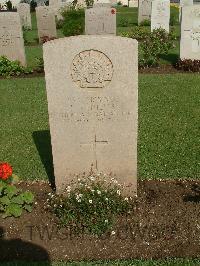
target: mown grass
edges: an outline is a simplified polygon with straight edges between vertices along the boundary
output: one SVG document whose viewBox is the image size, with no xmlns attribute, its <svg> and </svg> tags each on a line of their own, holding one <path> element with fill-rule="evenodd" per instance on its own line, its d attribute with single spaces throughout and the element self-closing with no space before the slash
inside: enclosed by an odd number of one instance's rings
<svg viewBox="0 0 200 266">
<path fill-rule="evenodd" d="M 139 132 L 138 155 L 138 173 L 139 177 L 144 179 L 151 178 L 155 179 L 176 178 L 190 178 L 194 179 L 200 177 L 199 149 L 200 121 L 200 91 L 199 87 L 200 81 L 200 76 L 197 74 L 177 74 L 175 75 L 140 75 L 139 84 Z M 1 119 L 0 148 L 0 161 L 6 161 L 11 163 L 14 167 L 15 172 L 24 179 L 45 179 L 52 174 L 51 150 L 49 133 L 47 104 L 44 78 L 30 78 L 22 79 L 1 80 L 0 85 L 1 100 L 0 111 Z"/>
<path fill-rule="evenodd" d="M 56 266 L 99 266 L 97 265 L 104 266 L 154 266 L 199 266 L 200 264 L 200 260 L 198 259 L 169 259 L 165 260 L 134 260 L 114 261 L 105 261 L 85 262 L 57 262 L 49 263 L 51 262 L 32 263 L 28 263 L 29 266 L 51 266 L 49 265 Z M 27 262 L 12 262 L 8 263 L 0 263 L 1 266 L 23 266 L 27 265 Z"/>
</svg>

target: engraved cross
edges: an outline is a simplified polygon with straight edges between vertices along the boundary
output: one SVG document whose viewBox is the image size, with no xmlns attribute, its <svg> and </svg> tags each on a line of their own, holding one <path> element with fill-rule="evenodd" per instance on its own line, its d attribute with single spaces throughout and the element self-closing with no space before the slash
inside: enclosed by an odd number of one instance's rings
<svg viewBox="0 0 200 266">
<path fill-rule="evenodd" d="M 95 134 L 94 138 L 91 142 L 83 143 L 79 144 L 82 146 L 83 145 L 91 145 L 93 150 L 93 156 L 94 161 L 95 162 L 91 163 L 91 172 L 93 172 L 93 169 L 98 170 L 98 165 L 97 150 L 97 145 L 107 145 L 108 143 L 108 141 L 106 140 L 98 140 L 96 134 Z"/>
</svg>

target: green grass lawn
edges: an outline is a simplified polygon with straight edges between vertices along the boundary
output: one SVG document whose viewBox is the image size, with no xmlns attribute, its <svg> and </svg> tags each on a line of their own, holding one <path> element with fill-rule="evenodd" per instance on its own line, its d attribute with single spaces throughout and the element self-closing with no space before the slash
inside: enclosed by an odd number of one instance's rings
<svg viewBox="0 0 200 266">
<path fill-rule="evenodd" d="M 148 260 L 146 261 L 142 260 L 137 260 L 117 261 L 106 261 L 86 262 L 72 262 L 67 263 L 63 262 L 44 263 L 28 263 L 29 266 L 51 266 L 49 265 L 56 266 L 106 266 L 199 266 L 200 264 L 200 260 L 196 259 L 192 260 L 186 259 L 170 259 L 166 260 Z M 18 262 L 15 262 L 11 263 L 0 263 L 1 266 L 23 266 L 27 265 L 27 262 L 23 263 Z"/>
<path fill-rule="evenodd" d="M 42 56 L 42 46 L 38 44 L 38 36 L 37 31 L 36 14 L 34 13 L 31 14 L 32 18 L 32 29 L 33 30 L 24 32 L 24 37 L 27 42 L 26 49 L 27 62 L 28 66 L 33 67 L 33 69 L 36 65 L 36 58 L 41 58 Z M 128 32 L 132 29 L 137 26 L 137 22 L 138 10 L 137 8 L 119 7 L 117 7 L 117 35 L 121 35 L 124 32 Z M 178 40 L 177 40 L 175 48 L 170 51 L 169 55 L 165 56 L 161 59 L 161 63 L 164 64 L 171 64 L 176 62 L 179 56 L 179 47 L 180 29 L 180 25 L 176 25 L 170 28 L 174 31 L 176 35 Z M 178 10 L 174 8 L 171 8 L 171 16 L 178 18 Z M 58 30 L 57 33 L 59 38 L 64 37 L 61 30 Z M 150 31 L 150 27 L 146 27 L 149 28 Z"/>
<path fill-rule="evenodd" d="M 200 177 L 199 157 L 200 101 L 200 76 L 196 74 L 154 75 L 146 75 L 142 74 L 139 80 L 139 132 L 138 155 L 138 171 L 139 177 L 144 179 L 151 178 L 157 179 L 174 178 L 191 178 L 195 179 Z M 1 126 L 0 144 L 1 150 L 0 157 L 0 161 L 8 161 L 13 165 L 16 173 L 24 179 L 47 179 L 47 175 L 52 176 L 52 168 L 47 106 L 44 78 L 28 78 L 22 79 L 1 80 L 0 84 L 1 102 L 0 111 L 2 128 Z"/>
</svg>

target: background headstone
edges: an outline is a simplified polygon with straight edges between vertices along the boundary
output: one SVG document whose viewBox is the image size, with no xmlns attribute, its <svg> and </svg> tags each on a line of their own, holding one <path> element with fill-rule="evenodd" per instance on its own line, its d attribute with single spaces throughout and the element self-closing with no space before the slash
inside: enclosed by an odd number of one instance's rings
<svg viewBox="0 0 200 266">
<path fill-rule="evenodd" d="M 155 30 L 153 29 L 157 29 L 161 28 L 169 32 L 170 14 L 170 0 L 153 0 L 152 3 L 151 23 L 151 31 Z"/>
<path fill-rule="evenodd" d="M 27 29 L 31 29 L 32 28 L 31 19 L 30 9 L 30 5 L 26 3 L 20 3 L 17 7 L 17 12 L 18 12 L 20 17 L 21 25 Z"/>
<path fill-rule="evenodd" d="M 187 6 L 192 6 L 193 4 L 193 0 L 180 0 L 179 16 L 179 21 L 181 21 L 181 15 L 182 7 Z"/>
<path fill-rule="evenodd" d="M 112 7 L 111 1 L 109 0 L 100 1 L 102 0 L 96 0 L 95 2 L 94 0 L 93 7 Z"/>
<path fill-rule="evenodd" d="M 151 6 L 152 0 L 138 0 L 138 23 L 139 25 L 142 21 L 146 20 L 150 20 L 151 18 Z"/>
<path fill-rule="evenodd" d="M 180 5 L 181 7 L 185 6 L 189 6 L 193 5 L 193 0 L 180 0 Z"/>
<path fill-rule="evenodd" d="M 5 56 L 10 60 L 16 60 L 20 61 L 22 65 L 26 65 L 25 52 L 24 47 L 24 43 L 22 31 L 19 14 L 16 12 L 0 12 L 0 56 Z"/>
<path fill-rule="evenodd" d="M 68 183 L 73 179 L 76 174 L 101 172 L 107 174 L 113 173 L 120 182 L 125 184 L 131 192 L 136 191 L 137 175 L 137 155 L 138 79 L 138 49 L 136 40 L 121 37 L 111 36 L 77 36 L 75 37 L 63 38 L 45 43 L 43 47 L 46 85 L 48 102 L 48 107 L 55 178 L 57 190 L 60 193 Z"/>
<path fill-rule="evenodd" d="M 57 37 L 56 25 L 55 16 L 54 12 L 52 11 L 50 7 L 44 6 L 40 6 L 36 8 L 36 12 L 37 24 L 39 41 L 42 42 L 42 38 L 44 37 L 55 38 Z"/>
<path fill-rule="evenodd" d="M 88 35 L 107 35 L 111 34 L 112 35 L 116 35 L 116 10 L 115 8 L 103 7 L 96 7 L 88 9 L 85 12 L 85 34 Z"/>
<path fill-rule="evenodd" d="M 109 7 L 116 6 L 117 5 L 117 1 L 115 0 L 94 0 L 93 7 Z"/>
<path fill-rule="evenodd" d="M 183 59 L 195 59 L 200 60 L 200 5 L 194 5 L 192 6 L 186 6 L 182 8 L 182 12 L 181 31 L 180 54 L 180 58 Z"/>
<path fill-rule="evenodd" d="M 138 0 L 123 0 L 119 1 L 122 3 L 122 6 L 128 6 L 129 4 L 129 7 L 138 7 Z"/>
<path fill-rule="evenodd" d="M 62 1 L 60 0 L 50 0 L 49 2 L 49 6 L 54 13 L 58 20 L 62 20 L 62 14 L 61 16 L 62 11 L 67 9 L 71 6 L 73 1 L 71 0 Z"/>
<path fill-rule="evenodd" d="M 130 0 L 129 3 L 129 7 L 138 7 L 138 0 Z"/>
</svg>

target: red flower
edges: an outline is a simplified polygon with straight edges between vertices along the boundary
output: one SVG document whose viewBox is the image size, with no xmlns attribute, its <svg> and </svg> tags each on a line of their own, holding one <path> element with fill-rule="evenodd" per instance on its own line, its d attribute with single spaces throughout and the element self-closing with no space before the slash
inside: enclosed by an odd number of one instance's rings
<svg viewBox="0 0 200 266">
<path fill-rule="evenodd" d="M 111 14 L 115 14 L 116 12 L 116 10 L 115 9 L 111 9 Z"/>
<path fill-rule="evenodd" d="M 12 171 L 13 173 L 12 166 L 7 163 L 3 162 L 4 163 L 0 163 L 0 179 L 6 180 L 7 179 L 11 176 L 12 176 Z"/>
</svg>

